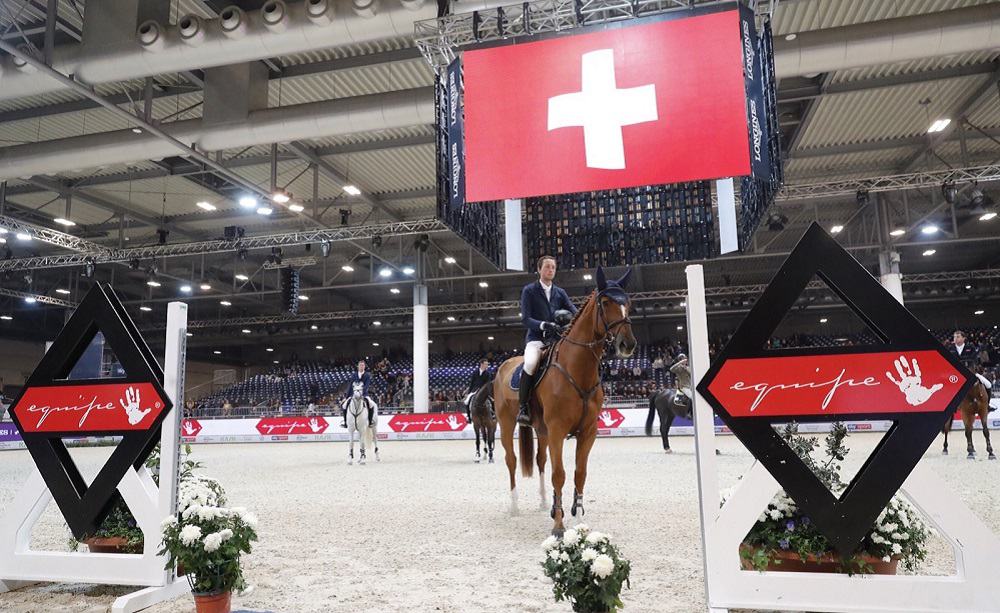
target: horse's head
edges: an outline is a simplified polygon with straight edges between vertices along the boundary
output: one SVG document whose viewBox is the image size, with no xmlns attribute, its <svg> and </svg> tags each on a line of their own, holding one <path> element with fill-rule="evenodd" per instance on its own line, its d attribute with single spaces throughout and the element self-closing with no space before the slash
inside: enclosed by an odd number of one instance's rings
<svg viewBox="0 0 1000 613">
<path fill-rule="evenodd" d="M 637 343 L 632 330 L 630 315 L 631 301 L 625 289 L 631 274 L 631 267 L 619 280 L 607 280 L 602 267 L 598 267 L 596 272 L 597 280 L 597 304 L 600 322 L 603 327 L 606 336 L 610 338 L 616 353 L 619 357 L 631 357 L 635 350 Z"/>
<path fill-rule="evenodd" d="M 361 399 L 363 395 L 364 391 L 364 384 L 360 382 L 355 382 L 353 385 L 353 395 L 355 399 Z"/>
</svg>

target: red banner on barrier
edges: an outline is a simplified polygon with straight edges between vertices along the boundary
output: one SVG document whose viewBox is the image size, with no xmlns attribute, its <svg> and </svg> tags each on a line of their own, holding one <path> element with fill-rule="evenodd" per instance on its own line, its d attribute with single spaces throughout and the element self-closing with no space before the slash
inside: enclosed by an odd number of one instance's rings
<svg viewBox="0 0 1000 613">
<path fill-rule="evenodd" d="M 272 417 L 260 419 L 256 425 L 257 430 L 263 435 L 315 434 L 323 434 L 330 424 L 321 416 L 315 417 Z"/>
<path fill-rule="evenodd" d="M 750 174 L 749 142 L 738 11 L 734 10 L 681 19 L 655 22 L 514 45 L 465 52 L 464 58 L 467 202 L 672 183 Z"/>
<path fill-rule="evenodd" d="M 616 409 L 603 409 L 598 415 L 598 424 L 599 428 L 610 429 L 615 429 L 621 426 L 625 419 L 624 415 Z"/>
<path fill-rule="evenodd" d="M 28 387 L 12 409 L 25 433 L 72 433 L 142 431 L 148 429 L 164 409 L 165 403 L 151 383 L 113 383 L 109 384 L 96 384 Z"/>
<path fill-rule="evenodd" d="M 183 419 L 181 426 L 181 435 L 188 438 L 197 436 L 202 429 L 201 423 L 195 419 Z"/>
<path fill-rule="evenodd" d="M 910 351 L 902 355 L 898 352 L 743 358 L 731 358 L 725 361 L 708 389 L 733 417 L 767 416 L 839 415 L 882 413 L 930 413 L 944 410 L 960 390 L 965 381 L 958 371 L 936 350 Z"/>
<path fill-rule="evenodd" d="M 458 413 L 425 413 L 421 414 L 396 414 L 389 421 L 389 426 L 396 432 L 442 432 L 461 431 L 469 424 L 464 414 Z"/>
</svg>

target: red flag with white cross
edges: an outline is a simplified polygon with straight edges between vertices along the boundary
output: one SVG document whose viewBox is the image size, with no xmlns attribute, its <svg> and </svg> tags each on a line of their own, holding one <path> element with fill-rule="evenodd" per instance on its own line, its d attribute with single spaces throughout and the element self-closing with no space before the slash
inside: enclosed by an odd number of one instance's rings
<svg viewBox="0 0 1000 613">
<path fill-rule="evenodd" d="M 470 51 L 464 53 L 465 121 L 467 175 L 466 201 L 478 201 L 608 189 L 745 175 L 751 171 L 738 10 L 728 10 L 686 18 L 661 20 L 539 41 Z"/>
</svg>

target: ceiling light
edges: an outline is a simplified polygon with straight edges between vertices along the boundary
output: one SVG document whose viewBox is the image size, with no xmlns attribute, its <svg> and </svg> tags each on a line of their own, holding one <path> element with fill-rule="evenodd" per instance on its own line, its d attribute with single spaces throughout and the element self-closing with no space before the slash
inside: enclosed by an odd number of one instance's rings
<svg viewBox="0 0 1000 613">
<path fill-rule="evenodd" d="M 377 342 L 373 342 L 372 345 L 373 347 L 377 347 L 381 345 Z"/>
<path fill-rule="evenodd" d="M 273 362 L 274 364 L 278 364 L 281 362 L 278 360 L 274 360 Z"/>
<path fill-rule="evenodd" d="M 265 351 L 270 352 L 274 352 L 274 349 L 269 347 L 265 349 L 267 350 Z"/>
<path fill-rule="evenodd" d="M 0 244 L 6 244 L 7 242 L 6 238 L 4 238 L 0 237 Z"/>
<path fill-rule="evenodd" d="M 300 301 L 307 301 L 309 300 L 309 296 L 307 295 L 300 294 L 298 298 L 299 298 Z"/>
<path fill-rule="evenodd" d="M 323 350 L 324 347 L 321 345 L 317 345 L 314 347 L 318 350 Z"/>
<path fill-rule="evenodd" d="M 981 309 L 974 311 L 974 315 L 980 315 L 984 314 L 985 311 Z"/>
<path fill-rule="evenodd" d="M 951 118 L 944 118 L 934 121 L 926 132 L 930 133 L 934 133 L 941 132 L 951 123 Z"/>
<path fill-rule="evenodd" d="M 583 280 L 588 281 L 592 280 L 592 275 L 588 273 L 583 275 Z"/>
<path fill-rule="evenodd" d="M 494 340 L 494 336 L 489 336 L 488 335 L 487 340 L 492 341 Z"/>
<path fill-rule="evenodd" d="M 66 227 L 71 227 L 76 225 L 76 223 L 68 219 L 64 218 L 54 218 L 53 221 L 58 224 L 62 225 Z"/>
<path fill-rule="evenodd" d="M 890 236 L 892 236 L 896 237 L 904 235 L 907 232 L 903 229 L 896 229 L 889 232 Z"/>
<path fill-rule="evenodd" d="M 937 250 L 933 249 L 929 249 L 924 251 L 922 255 L 925 256 L 930 256 L 935 254 Z"/>
<path fill-rule="evenodd" d="M 355 270 L 351 265 L 347 264 L 346 264 L 341 267 L 343 271 L 348 272 L 352 272 Z"/>
<path fill-rule="evenodd" d="M 969 290 L 973 287 L 972 286 L 967 284 L 966 286 L 965 284 L 965 289 L 968 290 Z"/>
<path fill-rule="evenodd" d="M 203 283 L 199 285 L 200 289 L 204 291 L 208 291 L 211 290 L 211 285 L 207 283 Z"/>
<path fill-rule="evenodd" d="M 345 185 L 342 190 L 353 196 L 357 196 L 361 194 L 361 190 L 357 187 L 353 185 Z"/>
<path fill-rule="evenodd" d="M 157 281 L 153 280 L 148 280 L 146 284 L 151 287 L 160 287 L 161 283 Z"/>
<path fill-rule="evenodd" d="M 938 226 L 929 223 L 924 225 L 921 229 L 921 233 L 926 235 L 930 235 L 938 232 L 939 230 Z"/>
<path fill-rule="evenodd" d="M 392 270 L 388 268 L 383 268 L 379 270 L 379 275 L 384 278 L 387 278 L 392 276 Z"/>
<path fill-rule="evenodd" d="M 179 290 L 184 293 L 191 293 L 192 291 L 192 286 L 190 285 L 185 284 L 180 286 Z"/>
<path fill-rule="evenodd" d="M 65 289 L 61 288 L 59 288 L 55 290 L 57 293 L 65 295 L 69 295 L 71 293 L 70 290 Z"/>
<path fill-rule="evenodd" d="M 433 344 L 434 341 L 431 339 L 429 339 L 428 342 L 428 344 Z"/>
<path fill-rule="evenodd" d="M 8 315 L 2 315 L 1 317 L 0 315 L 0 320 L 9 321 L 13 320 L 13 317 Z"/>
<path fill-rule="evenodd" d="M 454 264 L 456 263 L 456 259 L 452 256 L 448 256 L 444 258 L 445 263 L 450 264 Z"/>
<path fill-rule="evenodd" d="M 407 267 L 402 268 L 402 272 L 407 275 L 413 275 L 415 271 L 412 267 L 407 266 Z"/>
<path fill-rule="evenodd" d="M 24 241 L 31 241 L 32 239 L 31 235 L 26 233 L 21 232 L 17 232 L 15 237 L 19 240 Z"/>
<path fill-rule="evenodd" d="M 310 329 L 316 331 L 314 330 L 318 330 L 318 326 L 314 324 L 310 326 Z"/>
<path fill-rule="evenodd" d="M 30 297 L 25 297 L 24 301 L 28 304 L 35 304 L 37 301 L 37 299 L 29 296 Z"/>
<path fill-rule="evenodd" d="M 390 291 L 393 294 L 399 294 L 400 292 L 401 291 L 397 288 L 391 288 Z"/>
<path fill-rule="evenodd" d="M 457 319 L 453 316 L 448 316 L 446 321 L 453 322 Z"/>
<path fill-rule="evenodd" d="M 821 318 L 820 321 L 820 323 L 827 323 L 828 321 L 828 319 L 826 318 Z"/>
<path fill-rule="evenodd" d="M 221 355 L 222 352 L 219 350 L 215 350 L 212 352 L 216 355 Z"/>
<path fill-rule="evenodd" d="M 677 330 L 683 330 L 683 325 L 678 325 L 677 328 Z"/>
<path fill-rule="evenodd" d="M 257 198 L 253 196 L 244 196 L 239 198 L 238 202 L 241 207 L 248 209 L 252 209 L 257 208 L 258 204 Z"/>
<path fill-rule="evenodd" d="M 139 307 L 140 311 L 147 312 L 151 312 L 152 310 L 153 309 L 149 307 L 144 305 Z"/>
<path fill-rule="evenodd" d="M 136 134 L 140 134 L 142 133 L 142 129 L 139 127 L 135 127 L 131 128 L 131 131 Z"/>
<path fill-rule="evenodd" d="M 374 326 L 381 326 L 383 322 L 376 320 L 372 322 L 373 327 Z"/>
<path fill-rule="evenodd" d="M 480 281 L 478 285 L 479 285 L 480 288 L 486 288 L 489 286 L 488 282 L 484 281 Z"/>
<path fill-rule="evenodd" d="M 268 216 L 273 213 L 273 209 L 269 207 L 263 206 L 256 209 L 257 214 L 264 216 Z"/>
<path fill-rule="evenodd" d="M 834 225 L 831 229 L 831 234 L 835 234 L 839 233 L 844 229 L 844 225 Z"/>
<path fill-rule="evenodd" d="M 291 212 L 298 213 L 300 213 L 304 211 L 304 207 L 300 204 L 295 203 L 289 205 L 288 208 Z"/>
<path fill-rule="evenodd" d="M 186 335 L 188 337 L 192 337 L 194 336 L 193 333 L 187 332 Z"/>
<path fill-rule="evenodd" d="M 288 193 L 283 190 L 279 189 L 273 192 L 271 196 L 271 200 L 276 203 L 280 204 L 284 204 L 290 201 L 290 197 Z"/>
<path fill-rule="evenodd" d="M 241 332 L 245 334 L 250 334 L 253 332 L 249 329 L 242 329 Z"/>
<path fill-rule="evenodd" d="M 979 217 L 979 221 L 988 221 L 993 219 L 997 217 L 997 213 L 995 212 L 988 212 L 983 214 L 983 215 Z"/>
<path fill-rule="evenodd" d="M 232 305 L 233 304 L 229 301 L 225 300 L 222 300 L 218 303 L 222 306 L 223 306 L 227 307 Z"/>
<path fill-rule="evenodd" d="M 242 274 L 235 274 L 235 279 L 239 281 L 248 281 L 249 279 L 248 275 Z"/>
<path fill-rule="evenodd" d="M 213 211 L 217 210 L 217 207 L 210 203 L 206 201 L 200 201 L 196 203 L 196 206 L 206 211 Z"/>
<path fill-rule="evenodd" d="M 796 39 L 798 34 L 792 33 L 785 35 L 785 40 L 788 41 L 792 41 Z"/>
</svg>

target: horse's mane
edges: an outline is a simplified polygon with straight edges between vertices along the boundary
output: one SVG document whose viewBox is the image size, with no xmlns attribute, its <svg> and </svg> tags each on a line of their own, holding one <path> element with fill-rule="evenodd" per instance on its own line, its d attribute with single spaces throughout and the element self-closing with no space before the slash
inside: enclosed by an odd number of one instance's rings
<svg viewBox="0 0 1000 613">
<path fill-rule="evenodd" d="M 597 293 L 596 288 L 590 295 L 584 303 L 576 312 L 568 325 L 570 329 L 574 326 L 579 318 L 580 318 L 587 307 L 594 299 Z"/>
</svg>

